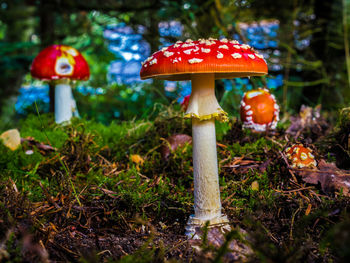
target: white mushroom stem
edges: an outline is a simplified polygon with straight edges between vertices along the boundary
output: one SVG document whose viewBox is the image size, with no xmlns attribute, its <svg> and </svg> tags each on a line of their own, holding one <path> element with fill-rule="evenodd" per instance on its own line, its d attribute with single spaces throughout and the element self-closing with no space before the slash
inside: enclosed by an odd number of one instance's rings
<svg viewBox="0 0 350 263">
<path fill-rule="evenodd" d="M 74 99 L 72 93 L 71 87 L 69 84 L 68 80 L 63 80 L 65 81 L 60 81 L 55 87 L 55 119 L 56 123 L 61 123 L 67 121 L 68 121 L 72 118 L 73 110 L 73 101 Z"/>
<path fill-rule="evenodd" d="M 194 186 L 194 205 L 195 217 L 204 221 L 213 219 L 221 216 L 221 209 L 220 194 L 218 176 L 217 151 L 216 146 L 215 120 L 213 119 L 202 121 L 192 118 L 193 154 Z"/>
<path fill-rule="evenodd" d="M 186 229 L 187 235 L 191 237 L 195 234 L 195 228 L 199 226 L 203 226 L 208 220 L 210 225 L 224 223 L 228 222 L 227 218 L 221 214 L 221 206 L 219 184 L 216 142 L 215 123 L 215 118 L 213 115 L 220 107 L 215 96 L 215 87 L 214 74 L 194 74 L 192 77 L 192 92 L 187 113 L 192 113 L 192 130 L 194 185 L 194 207 L 195 213 L 189 220 Z"/>
</svg>

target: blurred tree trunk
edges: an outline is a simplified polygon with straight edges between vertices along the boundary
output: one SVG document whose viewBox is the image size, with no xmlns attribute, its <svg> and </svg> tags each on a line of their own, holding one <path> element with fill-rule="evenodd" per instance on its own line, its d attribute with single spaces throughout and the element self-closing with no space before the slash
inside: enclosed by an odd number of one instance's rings
<svg viewBox="0 0 350 263">
<path fill-rule="evenodd" d="M 3 23 L 7 26 L 4 41 L 7 47 L 0 59 L 0 68 L 1 70 L 0 81 L 2 85 L 0 92 L 0 115 L 5 109 L 5 107 L 11 107 L 12 110 L 6 109 L 7 115 L 15 116 L 15 109 L 13 104 L 16 100 L 15 96 L 17 96 L 22 83 L 31 61 L 31 57 L 28 53 L 28 46 L 24 43 L 28 43 L 31 35 L 34 29 L 34 20 L 33 16 L 35 11 L 34 7 L 27 6 L 23 4 L 13 3 L 13 1 L 8 1 L 5 9 L 0 10 L 0 16 Z"/>
<path fill-rule="evenodd" d="M 41 49 L 43 49 L 48 46 L 54 44 L 56 39 L 55 30 L 55 13 L 54 6 L 53 6 L 49 3 L 46 1 L 42 1 L 44 2 L 39 5 L 38 10 L 40 21 L 39 30 L 39 34 L 41 41 Z M 49 84 L 49 112 L 53 113 L 55 109 L 54 108 L 55 88 L 54 84 L 50 83 Z"/>
<path fill-rule="evenodd" d="M 144 35 L 145 40 L 150 44 L 151 54 L 159 50 L 160 45 L 161 45 L 160 41 L 159 30 L 159 23 L 160 21 L 157 15 L 157 9 L 152 9 L 148 11 L 147 12 L 147 16 L 149 19 L 146 24 L 147 29 L 145 34 Z M 156 99 L 167 100 L 167 97 L 165 96 L 164 81 L 156 79 L 153 79 L 153 86 L 155 87 L 156 91 L 154 94 Z"/>
<path fill-rule="evenodd" d="M 307 78 L 320 79 L 328 79 L 328 81 L 310 88 L 306 87 L 303 90 L 303 95 L 311 101 L 315 103 L 323 103 L 324 105 L 333 106 L 337 103 L 345 103 L 343 95 L 345 94 L 343 86 L 345 85 L 336 77 L 340 75 L 345 68 L 341 68 L 340 65 L 345 65 L 343 32 L 342 25 L 342 16 L 340 15 L 342 11 L 342 0 L 329 0 L 327 1 L 315 1 L 314 4 L 315 24 L 318 30 L 313 35 L 312 40 L 310 43 L 310 48 L 314 53 L 316 58 L 322 61 L 322 72 L 316 72 Z"/>
</svg>

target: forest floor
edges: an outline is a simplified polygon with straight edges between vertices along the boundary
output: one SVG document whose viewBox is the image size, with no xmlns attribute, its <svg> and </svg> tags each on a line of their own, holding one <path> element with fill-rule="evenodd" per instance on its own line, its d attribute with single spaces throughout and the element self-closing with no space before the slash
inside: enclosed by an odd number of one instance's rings
<svg viewBox="0 0 350 263">
<path fill-rule="evenodd" d="M 221 197 L 223 210 L 230 220 L 232 231 L 214 241 L 205 228 L 206 238 L 195 247 L 186 237 L 184 231 L 187 220 L 193 211 L 193 191 L 191 131 L 191 122 L 178 116 L 182 113 L 167 109 L 154 121 L 134 121 L 104 125 L 91 121 L 75 119 L 71 124 L 63 126 L 55 124 L 51 115 L 31 116 L 21 122 L 20 129 L 23 144 L 13 152 L 0 143 L 0 262 L 190 262 L 230 262 L 235 260 L 249 262 L 350 262 L 350 193 L 350 148 L 350 109 L 344 109 L 335 120 L 320 114 L 320 109 L 305 108 L 298 116 L 285 116 L 276 130 L 258 134 L 243 130 L 239 121 L 232 119 L 226 124 L 217 123 L 217 143 Z M 311 169 L 292 168 L 284 151 L 295 142 L 302 143 L 311 149 L 319 167 Z M 230 242 L 237 239 L 248 248 L 249 253 L 243 255 L 230 249 Z"/>
</svg>

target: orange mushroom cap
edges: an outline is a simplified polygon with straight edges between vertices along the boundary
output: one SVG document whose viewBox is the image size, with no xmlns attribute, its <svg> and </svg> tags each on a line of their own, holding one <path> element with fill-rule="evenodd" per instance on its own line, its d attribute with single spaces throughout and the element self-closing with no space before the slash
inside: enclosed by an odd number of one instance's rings
<svg viewBox="0 0 350 263">
<path fill-rule="evenodd" d="M 241 119 L 243 123 L 243 127 L 252 129 L 256 131 L 265 131 L 268 126 L 271 129 L 275 129 L 277 125 L 279 118 L 279 107 L 275 99 L 274 95 L 270 94 L 268 90 L 260 88 L 259 89 L 246 92 L 243 97 L 240 108 L 240 113 Z"/>
<path fill-rule="evenodd" d="M 208 40 L 200 39 L 197 41 L 188 40 L 185 42 L 179 41 L 174 44 L 154 53 L 144 61 L 140 73 L 141 79 L 156 78 L 175 81 L 182 80 L 191 80 L 191 74 L 210 73 L 215 73 L 215 79 L 240 77 L 255 76 L 259 76 L 267 74 L 267 65 L 262 55 L 259 54 L 248 45 L 242 44 L 235 40 L 220 39 L 220 40 L 209 38 Z"/>
<path fill-rule="evenodd" d="M 291 162 L 291 166 L 294 168 L 302 168 L 307 167 L 312 168 L 317 166 L 317 163 L 311 149 L 307 147 L 305 147 L 301 144 L 297 144 L 290 147 L 288 147 L 285 151 L 287 157 Z"/>
</svg>

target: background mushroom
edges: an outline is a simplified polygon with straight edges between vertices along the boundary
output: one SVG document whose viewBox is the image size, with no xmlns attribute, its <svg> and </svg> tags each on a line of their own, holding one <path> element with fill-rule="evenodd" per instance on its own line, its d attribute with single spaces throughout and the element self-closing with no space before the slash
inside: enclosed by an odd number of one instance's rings
<svg viewBox="0 0 350 263">
<path fill-rule="evenodd" d="M 186 112 L 188 107 L 190 96 L 191 95 L 188 95 L 184 97 L 182 102 L 181 103 L 181 109 Z"/>
<path fill-rule="evenodd" d="M 142 79 L 155 78 L 174 81 L 191 80 L 192 84 L 192 91 L 185 117 L 192 118 L 193 158 L 194 182 L 194 206 L 195 214 L 191 215 L 186 228 L 186 232 L 189 236 L 193 236 L 196 227 L 203 226 L 208 220 L 210 225 L 223 223 L 227 223 L 228 219 L 222 214 L 219 188 L 217 155 L 216 146 L 215 119 L 221 121 L 228 121 L 227 113 L 222 110 L 215 96 L 215 79 L 266 75 L 267 71 L 267 66 L 262 56 L 247 45 L 239 43 L 235 40 L 230 41 L 226 39 L 217 40 L 212 38 L 195 41 L 189 40 L 185 42 L 178 41 L 173 45 L 166 47 L 150 56 L 143 64 L 140 74 Z"/>
<path fill-rule="evenodd" d="M 241 102 L 240 110 L 240 114 L 243 125 L 244 128 L 248 128 L 258 132 L 266 131 L 266 129 L 275 129 L 277 125 L 279 118 L 279 107 L 274 96 L 275 95 L 270 94 L 269 90 L 260 88 L 258 89 L 249 91 L 245 93 Z"/>
<path fill-rule="evenodd" d="M 307 147 L 305 147 L 301 144 L 296 144 L 291 147 L 288 147 L 285 151 L 287 157 L 291 163 L 292 168 L 305 168 L 303 167 L 313 168 L 317 166 L 317 163 L 311 149 Z"/>
<path fill-rule="evenodd" d="M 34 77 L 43 80 L 55 82 L 55 119 L 56 123 L 60 123 L 70 120 L 74 112 L 77 112 L 75 101 L 73 98 L 70 82 L 72 80 L 87 80 L 90 76 L 88 64 L 82 55 L 75 49 L 71 47 L 63 45 L 52 45 L 41 51 L 34 60 L 31 67 L 31 75 Z"/>
</svg>

